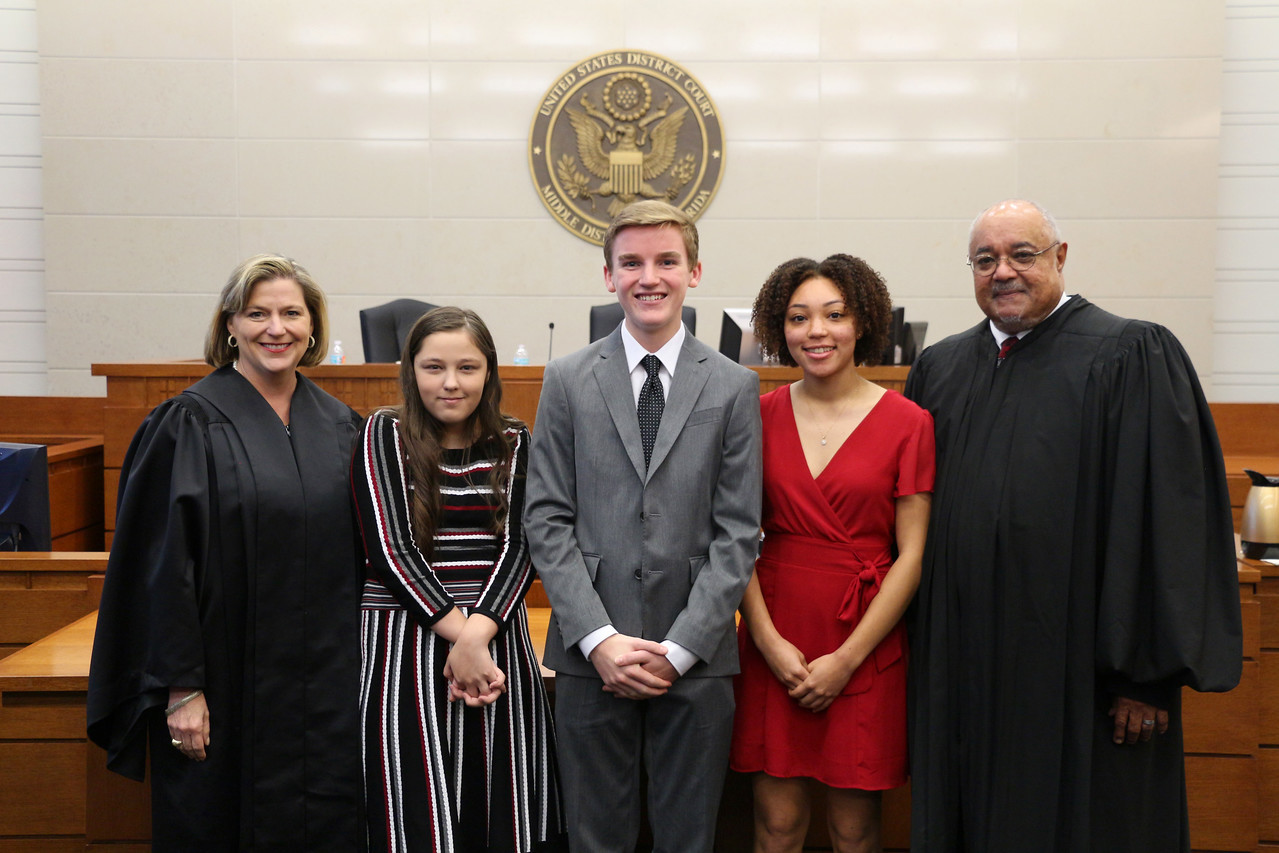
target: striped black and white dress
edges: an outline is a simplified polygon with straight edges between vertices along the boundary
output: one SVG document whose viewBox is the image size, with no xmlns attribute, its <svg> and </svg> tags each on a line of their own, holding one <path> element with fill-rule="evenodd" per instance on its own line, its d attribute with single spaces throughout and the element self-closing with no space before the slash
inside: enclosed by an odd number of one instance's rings
<svg viewBox="0 0 1279 853">
<path fill-rule="evenodd" d="M 536 656 L 530 641 L 524 597 L 534 576 L 521 524 L 529 435 L 526 428 L 507 431 L 515 446 L 507 492 L 509 510 L 502 534 L 493 533 L 495 500 L 488 483 L 498 447 L 444 450 L 440 473 L 442 511 L 431 560 L 414 541 L 410 520 L 408 475 L 396 416 L 378 411 L 365 424 L 353 470 L 353 483 L 369 565 L 362 603 L 362 709 L 365 780 L 371 850 L 398 851 L 525 851 L 556 849 L 564 827 L 555 762 L 553 726 Z M 479 710 L 448 700 L 447 682 L 442 675 L 450 645 L 429 628 L 453 607 L 490 616 L 502 627 L 489 650 L 506 677 L 506 694 Z"/>
</svg>

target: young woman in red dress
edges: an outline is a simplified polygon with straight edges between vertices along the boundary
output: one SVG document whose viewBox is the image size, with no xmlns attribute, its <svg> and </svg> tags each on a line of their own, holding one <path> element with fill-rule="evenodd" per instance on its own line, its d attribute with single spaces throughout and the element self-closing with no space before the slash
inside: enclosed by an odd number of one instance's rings
<svg viewBox="0 0 1279 853">
<path fill-rule="evenodd" d="M 877 361 L 889 338 L 891 300 L 882 278 L 859 258 L 836 254 L 821 262 L 800 258 L 783 263 L 769 276 L 754 304 L 752 323 L 765 354 L 804 371 L 802 380 L 763 395 L 764 498 L 762 551 L 741 607 L 741 673 L 736 684 L 737 706 L 731 764 L 735 770 L 754 774 L 755 852 L 802 850 L 814 796 L 825 796 L 831 842 L 839 853 L 879 850 L 880 792 L 906 782 L 906 638 L 901 619 L 918 585 L 934 476 L 933 423 L 927 411 L 859 376 L 856 365 Z"/>
</svg>

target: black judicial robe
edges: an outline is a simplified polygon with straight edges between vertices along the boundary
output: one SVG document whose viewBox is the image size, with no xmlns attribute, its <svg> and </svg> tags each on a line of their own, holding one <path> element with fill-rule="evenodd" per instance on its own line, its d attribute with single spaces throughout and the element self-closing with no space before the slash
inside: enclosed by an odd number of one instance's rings
<svg viewBox="0 0 1279 853">
<path fill-rule="evenodd" d="M 1024 338 L 997 369 L 997 347 L 986 322 L 928 348 L 910 374 L 905 394 L 932 413 L 936 424 L 937 476 L 929 537 L 913 621 L 911 673 L 912 849 L 918 851 L 1188 851 L 1179 688 L 1225 692 L 1237 683 L 1241 670 L 1241 625 L 1231 516 L 1221 453 L 1211 416 L 1189 358 L 1170 332 L 1154 324 L 1115 317 L 1076 295 Z M 1170 710 L 1171 730 L 1146 744 L 1114 745 L 1108 709 L 1115 694 Z"/>
<path fill-rule="evenodd" d="M 93 653 L 88 700 L 88 736 L 108 751 L 108 767 L 133 779 L 143 779 L 148 742 L 151 756 L 154 850 L 355 850 L 363 848 L 361 761 L 358 712 L 360 567 L 349 485 L 349 463 L 360 420 L 357 414 L 300 375 L 291 405 L 289 434 L 264 398 L 239 374 L 225 366 L 152 411 L 133 439 L 121 473 L 116 532 L 108 566 Z M 206 762 L 194 763 L 172 748 L 163 713 L 170 686 L 203 687 L 209 708 L 211 732 Z"/>
</svg>

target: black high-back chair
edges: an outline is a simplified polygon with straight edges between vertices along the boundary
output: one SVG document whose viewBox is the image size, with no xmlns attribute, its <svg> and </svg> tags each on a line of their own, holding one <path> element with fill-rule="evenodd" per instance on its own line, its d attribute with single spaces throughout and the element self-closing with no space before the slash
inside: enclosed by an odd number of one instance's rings
<svg viewBox="0 0 1279 853">
<path fill-rule="evenodd" d="M 610 334 L 624 319 L 624 313 L 619 303 L 615 302 L 607 304 L 590 307 L 589 332 L 589 342 L 593 342 Z M 682 308 L 682 320 L 691 335 L 696 333 L 696 309 L 685 304 Z"/>
<path fill-rule="evenodd" d="M 404 344 L 413 325 L 424 314 L 438 306 L 414 299 L 402 298 L 371 308 L 359 310 L 359 315 L 365 363 L 393 363 L 399 360 Z"/>
</svg>

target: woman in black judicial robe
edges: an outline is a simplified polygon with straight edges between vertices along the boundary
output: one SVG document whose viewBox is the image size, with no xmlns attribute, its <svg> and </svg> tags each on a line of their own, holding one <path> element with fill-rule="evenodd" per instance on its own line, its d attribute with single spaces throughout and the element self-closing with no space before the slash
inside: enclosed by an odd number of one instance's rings
<svg viewBox="0 0 1279 853">
<path fill-rule="evenodd" d="M 258 256 L 241 263 L 223 289 L 205 347 L 205 358 L 216 371 L 152 411 L 133 439 L 121 472 L 116 529 L 100 609 L 89 683 L 88 728 L 90 738 L 108 751 L 108 768 L 141 781 L 150 750 L 154 850 L 359 850 L 364 846 L 358 712 L 359 660 L 359 563 L 348 479 L 351 451 L 360 420 L 356 413 L 295 372 L 298 364 L 315 365 L 326 353 L 327 321 L 324 296 L 306 271 L 285 257 Z"/>
</svg>

